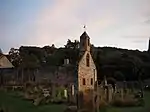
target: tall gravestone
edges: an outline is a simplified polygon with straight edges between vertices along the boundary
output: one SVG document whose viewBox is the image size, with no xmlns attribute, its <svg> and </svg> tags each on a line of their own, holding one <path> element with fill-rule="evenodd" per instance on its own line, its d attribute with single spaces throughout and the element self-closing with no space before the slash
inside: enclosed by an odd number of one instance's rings
<svg viewBox="0 0 150 112">
<path fill-rule="evenodd" d="M 107 93 L 109 94 L 107 96 L 109 97 L 107 98 L 109 103 L 112 101 L 113 95 L 113 89 L 111 85 L 109 85 L 108 88 L 107 92 L 108 91 Z"/>
<path fill-rule="evenodd" d="M 54 98 L 55 100 L 56 96 L 56 85 L 54 84 L 52 84 L 51 92 L 52 94 L 52 98 Z"/>
</svg>

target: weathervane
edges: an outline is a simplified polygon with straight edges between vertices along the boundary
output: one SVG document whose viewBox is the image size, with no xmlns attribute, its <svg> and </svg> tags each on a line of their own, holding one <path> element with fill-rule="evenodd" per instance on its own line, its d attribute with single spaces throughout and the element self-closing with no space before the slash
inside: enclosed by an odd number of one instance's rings
<svg viewBox="0 0 150 112">
<path fill-rule="evenodd" d="M 86 25 L 84 25 L 83 29 L 84 27 L 84 31 L 86 31 Z"/>
</svg>

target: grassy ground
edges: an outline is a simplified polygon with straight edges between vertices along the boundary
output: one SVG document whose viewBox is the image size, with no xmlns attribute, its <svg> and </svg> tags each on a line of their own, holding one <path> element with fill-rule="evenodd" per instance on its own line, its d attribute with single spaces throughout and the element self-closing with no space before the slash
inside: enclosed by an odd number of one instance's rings
<svg viewBox="0 0 150 112">
<path fill-rule="evenodd" d="M 145 92 L 144 98 L 145 100 L 145 106 L 143 107 L 136 107 L 124 108 L 120 108 L 110 107 L 107 112 L 150 112 L 150 92 Z"/>
<path fill-rule="evenodd" d="M 51 105 L 39 106 L 37 107 L 33 105 L 30 101 L 27 101 L 18 96 L 17 97 L 14 93 L 10 92 L 8 93 L 0 91 L 0 106 L 6 107 L 8 110 L 9 108 L 8 112 L 63 112 L 66 106 L 64 105 Z M 139 107 L 123 108 L 118 108 L 112 107 L 108 108 L 106 112 L 150 112 L 150 92 L 145 92 L 145 103 L 146 103 L 144 107 Z"/>
<path fill-rule="evenodd" d="M 66 106 L 64 105 L 49 105 L 39 106 L 37 107 L 32 104 L 32 102 L 28 101 L 25 100 L 20 97 L 18 97 L 12 93 L 10 92 L 8 93 L 0 91 L 0 106 L 5 107 L 10 110 L 7 111 L 10 112 L 63 112 L 63 110 L 64 110 Z"/>
</svg>

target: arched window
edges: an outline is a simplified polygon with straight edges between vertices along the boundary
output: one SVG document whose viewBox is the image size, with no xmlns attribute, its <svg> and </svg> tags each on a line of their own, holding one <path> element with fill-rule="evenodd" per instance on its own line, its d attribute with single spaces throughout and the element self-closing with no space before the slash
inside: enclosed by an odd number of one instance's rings
<svg viewBox="0 0 150 112">
<path fill-rule="evenodd" d="M 91 85 L 93 85 L 93 78 L 91 78 Z"/>
<path fill-rule="evenodd" d="M 89 68 L 90 62 L 90 58 L 89 54 L 87 54 L 86 59 L 86 64 Z"/>
<path fill-rule="evenodd" d="M 83 80 L 83 85 L 86 85 L 86 81 L 84 77 Z"/>
<path fill-rule="evenodd" d="M 90 45 L 90 41 L 91 40 L 87 39 L 88 43 L 87 41 L 88 45 L 89 47 Z"/>
</svg>

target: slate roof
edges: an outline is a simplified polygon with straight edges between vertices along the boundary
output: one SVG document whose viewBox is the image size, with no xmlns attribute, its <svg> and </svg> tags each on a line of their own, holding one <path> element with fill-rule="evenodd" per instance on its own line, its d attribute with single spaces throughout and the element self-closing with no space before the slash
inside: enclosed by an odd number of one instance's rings
<svg viewBox="0 0 150 112">
<path fill-rule="evenodd" d="M 80 38 L 90 38 L 85 30 L 82 35 L 81 34 Z"/>
</svg>

